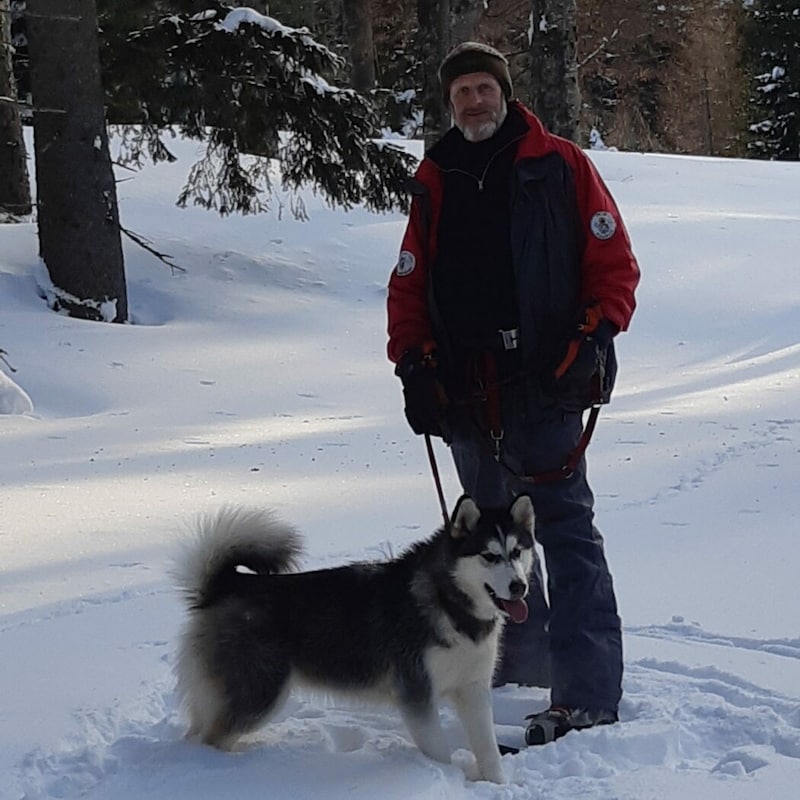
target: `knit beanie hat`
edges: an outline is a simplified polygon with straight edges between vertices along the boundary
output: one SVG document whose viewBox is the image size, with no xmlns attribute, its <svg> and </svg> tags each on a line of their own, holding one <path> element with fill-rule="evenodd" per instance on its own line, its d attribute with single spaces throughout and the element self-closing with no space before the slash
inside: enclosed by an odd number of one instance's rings
<svg viewBox="0 0 800 800">
<path fill-rule="evenodd" d="M 507 101 L 511 99 L 513 91 L 508 62 L 504 56 L 497 50 L 490 46 L 479 42 L 467 41 L 453 48 L 443 61 L 439 70 L 439 76 L 442 88 L 445 104 L 449 103 L 450 86 L 456 78 L 469 73 L 484 72 L 491 74 L 498 81 Z"/>
</svg>

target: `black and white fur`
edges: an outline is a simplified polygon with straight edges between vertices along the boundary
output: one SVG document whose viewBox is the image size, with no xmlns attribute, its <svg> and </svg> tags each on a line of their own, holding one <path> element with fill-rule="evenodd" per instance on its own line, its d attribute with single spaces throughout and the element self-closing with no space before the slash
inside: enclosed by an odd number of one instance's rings
<svg viewBox="0 0 800 800">
<path fill-rule="evenodd" d="M 490 689 L 498 653 L 498 642 L 507 616 L 517 617 L 524 606 L 533 554 L 533 511 L 530 499 L 522 496 L 507 510 L 480 510 L 468 496 L 458 501 L 449 530 L 444 528 L 396 558 L 382 563 L 358 563 L 310 572 L 296 572 L 301 542 L 296 531 L 269 512 L 229 506 L 204 519 L 175 570 L 189 606 L 189 617 L 182 634 L 176 667 L 179 694 L 190 720 L 189 735 L 218 748 L 231 748 L 239 736 L 258 727 L 278 709 L 293 686 L 343 693 L 370 701 L 396 704 L 416 746 L 431 759 L 448 763 L 452 756 L 439 721 L 438 702 L 445 698 L 454 704 L 477 762 L 479 778 L 501 783 L 504 779 L 493 724 Z"/>
</svg>

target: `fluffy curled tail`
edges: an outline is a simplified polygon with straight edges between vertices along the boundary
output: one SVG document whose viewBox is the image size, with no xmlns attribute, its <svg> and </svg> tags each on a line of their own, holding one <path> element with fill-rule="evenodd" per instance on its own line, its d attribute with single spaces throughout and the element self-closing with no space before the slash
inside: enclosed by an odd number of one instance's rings
<svg viewBox="0 0 800 800">
<path fill-rule="evenodd" d="M 173 574 L 190 607 L 196 609 L 208 607 L 235 591 L 237 586 L 238 566 L 262 575 L 289 572 L 297 569 L 302 547 L 301 539 L 295 528 L 281 520 L 271 511 L 233 506 L 225 506 L 217 512 L 200 518 L 194 535 L 186 541 L 176 562 Z"/>
</svg>

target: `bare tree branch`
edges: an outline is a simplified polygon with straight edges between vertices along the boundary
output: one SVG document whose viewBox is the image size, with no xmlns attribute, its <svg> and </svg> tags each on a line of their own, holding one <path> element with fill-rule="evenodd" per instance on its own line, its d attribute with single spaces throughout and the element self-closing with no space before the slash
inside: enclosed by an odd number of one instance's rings
<svg viewBox="0 0 800 800">
<path fill-rule="evenodd" d="M 12 373 L 17 371 L 8 361 L 5 357 L 8 353 L 4 349 L 0 348 L 0 361 L 5 364 Z"/>
<path fill-rule="evenodd" d="M 0 95 L 0 103 L 4 103 L 19 107 L 30 107 L 29 105 L 19 101 L 14 98 L 6 96 Z"/>
<path fill-rule="evenodd" d="M 127 236 L 135 243 L 164 263 L 170 267 L 171 271 L 186 272 L 186 269 L 172 262 L 172 256 L 161 252 L 157 250 L 153 247 L 151 242 L 142 236 L 121 226 L 120 227 L 121 232 Z"/>
<path fill-rule="evenodd" d="M 618 27 L 608 36 L 604 36 L 600 44 L 590 53 L 583 59 L 578 62 L 578 68 L 580 69 L 599 54 L 604 51 L 607 45 L 619 35 L 621 26 L 625 23 L 626 20 L 621 20 Z"/>
</svg>

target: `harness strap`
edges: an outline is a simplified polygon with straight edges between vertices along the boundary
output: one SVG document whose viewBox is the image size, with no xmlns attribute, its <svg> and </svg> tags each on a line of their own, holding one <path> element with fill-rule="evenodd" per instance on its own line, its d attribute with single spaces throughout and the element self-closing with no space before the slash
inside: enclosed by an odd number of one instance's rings
<svg viewBox="0 0 800 800">
<path fill-rule="evenodd" d="M 501 447 L 504 434 L 501 415 L 501 382 L 498 378 L 497 363 L 494 354 L 488 351 L 483 351 L 481 360 L 485 408 L 485 417 L 493 447 L 493 455 L 496 461 L 518 479 L 529 484 L 551 483 L 570 478 L 584 455 L 595 429 L 600 409 L 599 402 L 592 405 L 582 433 L 575 448 L 561 468 L 530 475 L 520 475 L 503 461 Z M 599 378 L 595 375 L 596 383 L 593 387 L 593 397 L 599 400 Z"/>
<path fill-rule="evenodd" d="M 482 354 L 484 386 L 486 402 L 486 415 L 489 433 L 494 444 L 494 457 L 499 462 L 501 457 L 501 445 L 504 433 L 502 425 L 501 412 L 500 386 L 497 374 L 497 364 L 494 354 L 485 350 Z"/>
</svg>

